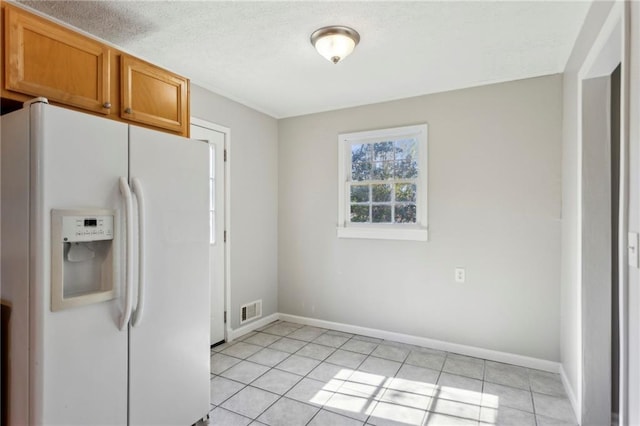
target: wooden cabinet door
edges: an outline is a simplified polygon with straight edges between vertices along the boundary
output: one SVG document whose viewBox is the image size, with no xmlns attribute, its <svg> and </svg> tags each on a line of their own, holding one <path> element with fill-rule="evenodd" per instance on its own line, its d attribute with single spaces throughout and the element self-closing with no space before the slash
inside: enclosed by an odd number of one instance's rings
<svg viewBox="0 0 640 426">
<path fill-rule="evenodd" d="M 34 96 L 42 96 L 64 104 L 103 114 L 109 114 L 109 63 L 110 59 L 109 48 L 98 42 L 33 15 L 25 13 L 18 9 L 7 6 L 5 12 L 5 89 Z"/>
<path fill-rule="evenodd" d="M 166 129 L 188 136 L 188 80 L 182 77 L 130 56 L 122 54 L 121 61 L 121 118 L 128 120 Z"/>
</svg>

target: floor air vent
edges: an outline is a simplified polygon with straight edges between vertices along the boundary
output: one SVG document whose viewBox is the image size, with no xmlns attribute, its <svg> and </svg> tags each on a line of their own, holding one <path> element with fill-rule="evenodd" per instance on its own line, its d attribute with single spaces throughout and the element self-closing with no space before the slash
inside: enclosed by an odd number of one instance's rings
<svg viewBox="0 0 640 426">
<path fill-rule="evenodd" d="M 262 316 L 262 300 L 258 300 L 241 306 L 241 313 L 240 324 L 258 318 Z"/>
</svg>

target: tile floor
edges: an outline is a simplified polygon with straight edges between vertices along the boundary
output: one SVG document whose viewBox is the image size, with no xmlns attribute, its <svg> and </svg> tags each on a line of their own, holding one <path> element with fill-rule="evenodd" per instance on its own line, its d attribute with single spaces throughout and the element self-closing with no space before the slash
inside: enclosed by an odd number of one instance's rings
<svg viewBox="0 0 640 426">
<path fill-rule="evenodd" d="M 508 425 L 521 426 L 576 425 L 575 417 L 558 375 L 541 371 L 352 334 L 278 321 L 233 341 L 213 348 L 211 359 L 211 410 L 209 424 L 226 426 L 241 425 L 325 426 L 358 425 Z"/>
</svg>

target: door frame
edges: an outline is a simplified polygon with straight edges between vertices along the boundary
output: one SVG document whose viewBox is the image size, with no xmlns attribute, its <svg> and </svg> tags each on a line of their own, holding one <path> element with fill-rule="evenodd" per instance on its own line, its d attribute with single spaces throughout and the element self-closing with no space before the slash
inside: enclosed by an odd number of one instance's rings
<svg viewBox="0 0 640 426">
<path fill-rule="evenodd" d="M 626 424 L 628 419 L 628 349 L 628 272 L 627 235 L 629 228 L 628 214 L 629 210 L 629 128 L 629 9 L 626 2 L 616 2 L 610 12 L 578 72 L 577 126 L 578 136 L 578 206 L 581 211 L 585 203 L 582 196 L 583 168 L 583 92 L 584 82 L 594 78 L 610 76 L 619 63 L 621 67 L 620 88 L 620 165 L 618 249 L 619 253 L 618 265 L 619 305 L 619 349 L 620 355 L 619 378 L 619 413 L 618 424 Z M 583 362 L 584 350 L 582 335 L 584 328 L 583 312 L 589 309 L 588 303 L 583 296 L 583 243 L 582 239 L 583 225 L 583 212 L 578 217 L 578 233 L 577 244 L 578 248 L 577 271 L 578 282 L 577 295 L 579 302 L 577 313 L 578 334 L 577 355 L 577 385 L 576 394 L 572 398 L 579 424 L 588 419 L 582 419 L 585 409 L 585 404 L 583 392 L 585 388 L 585 374 Z"/>
<path fill-rule="evenodd" d="M 231 151 L 231 129 L 227 127 L 202 119 L 192 116 L 190 119 L 190 126 L 195 125 L 207 129 L 219 132 L 224 134 L 224 149 L 226 153 L 226 158 L 224 162 L 224 228 L 227 233 L 226 242 L 224 242 L 224 265 L 225 269 L 224 274 L 224 288 L 225 292 L 224 301 L 224 309 L 227 314 L 226 321 L 224 325 L 224 337 L 227 342 L 231 334 L 230 321 L 229 317 L 231 296 L 230 275 L 231 268 L 230 267 L 231 240 L 230 187 Z"/>
</svg>

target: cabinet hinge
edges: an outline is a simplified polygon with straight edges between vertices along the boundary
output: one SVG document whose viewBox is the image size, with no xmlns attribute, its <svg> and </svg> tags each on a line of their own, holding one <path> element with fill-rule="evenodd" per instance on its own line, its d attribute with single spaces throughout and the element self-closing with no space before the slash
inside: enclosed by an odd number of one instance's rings
<svg viewBox="0 0 640 426">
<path fill-rule="evenodd" d="M 227 238 L 227 231 L 225 230 L 223 234 L 223 242 L 225 242 L 226 244 Z"/>
<path fill-rule="evenodd" d="M 227 313 L 228 312 L 224 311 L 224 322 L 226 325 L 227 321 Z"/>
<path fill-rule="evenodd" d="M 224 162 L 228 161 L 227 160 L 227 151 L 225 148 L 223 156 L 224 158 Z"/>
</svg>

